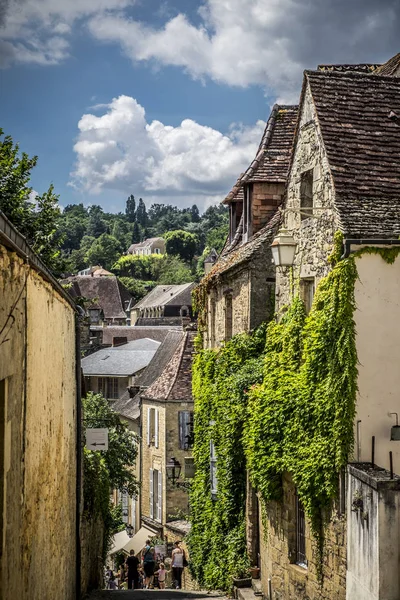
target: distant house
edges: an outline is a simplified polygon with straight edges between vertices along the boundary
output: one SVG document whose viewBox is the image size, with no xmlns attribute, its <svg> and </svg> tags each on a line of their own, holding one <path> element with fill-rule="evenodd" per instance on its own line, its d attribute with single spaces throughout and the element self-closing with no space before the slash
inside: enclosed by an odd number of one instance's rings
<svg viewBox="0 0 400 600">
<path fill-rule="evenodd" d="M 84 276 L 89 275 L 95 277 L 111 276 L 114 275 L 110 272 L 104 269 L 100 266 L 92 266 L 78 272 L 78 276 Z"/>
<path fill-rule="evenodd" d="M 180 325 L 182 322 L 182 318 L 192 317 L 192 303 L 191 292 L 195 285 L 193 282 L 179 285 L 158 285 L 133 307 L 131 311 L 131 325 L 144 325 L 148 326 L 157 325 Z"/>
<path fill-rule="evenodd" d="M 87 356 L 82 359 L 82 369 L 85 379 L 87 389 L 96 393 L 102 393 L 104 397 L 110 400 L 117 400 L 126 392 L 127 388 L 134 384 L 134 377 L 142 371 L 149 364 L 161 343 L 147 338 L 145 338 L 109 348 L 102 349 Z"/>
<path fill-rule="evenodd" d="M 127 321 L 126 309 L 132 297 L 129 292 L 113 274 L 103 276 L 103 273 L 97 276 L 93 273 L 90 275 L 80 275 L 68 278 L 62 282 L 71 285 L 68 293 L 75 299 L 80 297 L 93 302 L 86 305 L 86 308 L 91 325 L 109 324 L 118 325 L 125 325 Z"/>
<path fill-rule="evenodd" d="M 165 240 L 159 237 L 155 237 L 153 238 L 149 238 L 140 243 L 132 244 L 128 249 L 127 254 L 136 255 L 165 254 L 166 249 Z"/>
</svg>

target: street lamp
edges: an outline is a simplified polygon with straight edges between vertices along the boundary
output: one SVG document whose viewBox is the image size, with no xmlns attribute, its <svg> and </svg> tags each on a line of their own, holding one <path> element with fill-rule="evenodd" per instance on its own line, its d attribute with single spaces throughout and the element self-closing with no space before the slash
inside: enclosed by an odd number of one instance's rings
<svg viewBox="0 0 400 600">
<path fill-rule="evenodd" d="M 166 465 L 167 479 L 171 481 L 172 485 L 174 486 L 179 478 L 181 471 L 181 465 L 179 461 L 175 457 L 171 457 L 167 464 Z"/>
<path fill-rule="evenodd" d="M 126 532 L 128 536 L 128 537 L 132 538 L 134 534 L 134 529 L 132 525 L 131 524 L 127 524 L 125 530 L 126 528 Z"/>
<path fill-rule="evenodd" d="M 297 245 L 297 243 L 289 231 L 283 228 L 278 231 L 278 232 L 271 245 L 271 248 L 274 262 L 277 267 L 293 266 Z"/>
</svg>

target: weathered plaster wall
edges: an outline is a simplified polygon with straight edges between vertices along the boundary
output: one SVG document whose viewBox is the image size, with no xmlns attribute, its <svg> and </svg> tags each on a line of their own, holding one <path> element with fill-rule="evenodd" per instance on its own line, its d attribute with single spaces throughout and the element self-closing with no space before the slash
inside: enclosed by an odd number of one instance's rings
<svg viewBox="0 0 400 600">
<path fill-rule="evenodd" d="M 391 428 L 395 423 L 395 416 L 389 416 L 390 411 L 400 413 L 398 398 L 398 391 L 400 387 L 400 350 L 397 324 L 400 316 L 400 257 L 390 266 L 378 255 L 365 254 L 356 260 L 359 278 L 355 287 L 356 306 L 355 319 L 357 334 L 356 340 L 359 365 L 357 409 L 356 421 L 360 420 L 358 430 L 360 435 L 355 447 L 355 460 L 360 461 L 371 461 L 371 438 L 375 435 L 375 463 L 384 468 L 389 468 L 389 451 L 393 452 L 394 471 L 400 475 L 400 441 L 390 441 Z M 357 442 L 357 426 L 354 434 Z"/>
<path fill-rule="evenodd" d="M 400 486 L 389 482 L 380 483 L 360 472 L 361 479 L 355 474 L 356 469 L 349 467 L 349 481 L 347 497 L 347 510 L 348 532 L 347 600 L 398 600 L 400 592 Z"/>
<path fill-rule="evenodd" d="M 2 587 L 4 600 L 22 599 L 49 600 L 61 596 L 67 600 L 75 598 L 75 516 L 76 446 L 75 327 L 73 309 L 40 275 L 23 263 L 22 259 L 0 246 L 0 284 L 1 288 L 0 323 L 4 324 L 12 311 L 12 317 L 2 335 L 0 347 L 0 379 L 8 378 L 5 417 L 5 495 L 2 570 Z"/>
<path fill-rule="evenodd" d="M 318 583 L 314 544 L 308 523 L 306 525 L 306 553 L 308 564 L 307 569 L 294 564 L 296 560 L 296 507 L 295 487 L 289 475 L 285 474 L 283 480 L 283 502 L 271 502 L 265 507 L 264 518 L 260 506 L 261 558 L 261 575 L 262 585 L 265 595 L 268 589 L 268 577 L 272 580 L 273 600 L 344 600 L 346 596 L 346 529 L 345 520 L 334 513 L 327 529 L 324 548 L 323 571 L 323 583 L 322 588 Z"/>
<path fill-rule="evenodd" d="M 316 285 L 329 271 L 327 260 L 332 248 L 334 234 L 339 228 L 333 207 L 334 190 L 321 134 L 318 128 L 315 107 L 308 89 L 305 96 L 305 107 L 302 114 L 299 127 L 298 138 L 288 185 L 285 220 L 285 226 L 290 230 L 298 245 L 293 271 L 292 287 L 290 283 L 290 268 L 276 268 L 276 292 L 277 310 L 288 304 L 293 293 L 298 293 L 298 278 L 314 277 Z M 300 207 L 300 196 L 301 174 L 313 168 L 313 192 L 314 214 L 316 218 L 307 218 L 302 221 L 299 213 Z"/>
</svg>

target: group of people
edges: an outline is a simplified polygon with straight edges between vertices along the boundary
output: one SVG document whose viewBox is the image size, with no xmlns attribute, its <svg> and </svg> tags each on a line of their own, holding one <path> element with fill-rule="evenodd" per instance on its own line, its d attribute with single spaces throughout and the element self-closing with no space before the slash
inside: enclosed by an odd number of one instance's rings
<svg viewBox="0 0 400 600">
<path fill-rule="evenodd" d="M 158 587 L 165 590 L 167 571 L 163 562 L 159 563 L 157 571 L 154 549 L 151 545 L 150 540 L 147 540 L 141 555 L 141 563 L 132 549 L 126 561 L 121 565 L 119 583 L 111 571 L 108 575 L 107 589 L 150 589 L 154 587 L 154 577 L 157 576 Z M 177 589 L 181 589 L 182 585 L 182 576 L 184 568 L 187 564 L 186 558 L 184 550 L 180 546 L 180 542 L 177 541 L 173 550 L 171 563 L 173 586 Z"/>
</svg>

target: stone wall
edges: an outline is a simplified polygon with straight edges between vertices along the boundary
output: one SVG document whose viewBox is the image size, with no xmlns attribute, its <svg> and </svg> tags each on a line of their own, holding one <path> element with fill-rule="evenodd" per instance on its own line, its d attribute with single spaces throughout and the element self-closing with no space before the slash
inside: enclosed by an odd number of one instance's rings
<svg viewBox="0 0 400 600">
<path fill-rule="evenodd" d="M 268 589 L 268 578 L 272 579 L 273 600 L 346 600 L 346 524 L 344 516 L 339 516 L 336 511 L 332 512 L 330 523 L 327 528 L 324 547 L 323 570 L 323 585 L 318 584 L 315 542 L 311 535 L 309 524 L 306 522 L 306 555 L 308 563 L 308 568 L 304 568 L 296 564 L 296 499 L 295 488 L 290 476 L 285 474 L 283 480 L 283 497 L 282 502 L 270 502 L 264 509 L 260 507 L 261 557 L 261 580 L 265 595 Z"/>
<path fill-rule="evenodd" d="M 165 403 L 147 400 L 143 400 L 141 409 L 142 411 L 142 456 L 140 501 L 141 507 L 140 512 L 142 516 L 150 518 L 150 469 L 156 469 L 162 473 L 163 481 L 163 491 L 165 490 L 166 478 L 165 468 L 166 440 L 166 424 Z M 148 446 L 147 435 L 149 425 L 148 420 L 148 408 L 152 407 L 158 410 L 158 448 L 152 443 Z M 166 521 L 166 506 L 165 499 L 163 496 L 162 501 L 162 522 Z"/>
<path fill-rule="evenodd" d="M 179 426 L 178 415 L 179 411 L 194 411 L 194 405 L 192 401 L 188 402 L 167 403 L 166 415 L 166 454 L 165 459 L 166 463 L 173 455 L 182 465 L 181 479 L 184 475 L 184 458 L 192 455 L 191 450 L 187 450 L 179 449 Z M 188 501 L 188 492 L 184 489 L 174 486 L 168 482 L 165 496 L 166 504 L 166 522 L 174 519 L 181 518 L 180 513 L 187 515 L 189 510 Z"/>
<path fill-rule="evenodd" d="M 290 230 L 293 236 L 298 243 L 292 278 L 290 278 L 290 268 L 276 268 L 276 294 L 277 310 L 289 303 L 293 294 L 299 293 L 298 286 L 299 278 L 315 278 L 315 286 L 329 272 L 330 268 L 327 259 L 332 249 L 334 233 L 340 228 L 333 206 L 334 194 L 334 187 L 321 135 L 317 125 L 315 109 L 311 97 L 310 91 L 306 90 L 305 104 L 301 118 L 298 134 L 298 138 L 288 183 L 285 219 L 285 227 Z M 299 213 L 300 207 L 300 198 L 301 178 L 302 174 L 313 169 L 313 217 L 302 219 Z"/>
<path fill-rule="evenodd" d="M 187 560 L 190 561 L 190 557 L 187 545 L 185 540 L 186 532 L 174 527 L 174 526 L 171 522 L 171 526 L 165 525 L 164 531 L 169 543 L 173 543 L 176 541 L 181 541 L 181 547 L 184 551 Z M 198 584 L 191 576 L 189 568 L 184 568 L 182 579 L 182 589 L 189 590 L 198 590 L 199 588 Z"/>
<path fill-rule="evenodd" d="M 1 467 L 1 494 L 4 500 L 0 541 L 2 553 L 1 560 L 0 586 L 3 600 L 52 600 L 59 597 L 68 600 L 76 599 L 75 584 L 76 448 L 75 314 L 72 307 L 57 290 L 15 253 L 0 245 L 0 329 L 0 355 L 1 411 L 0 436 L 4 431 L 4 453 Z"/>
</svg>

